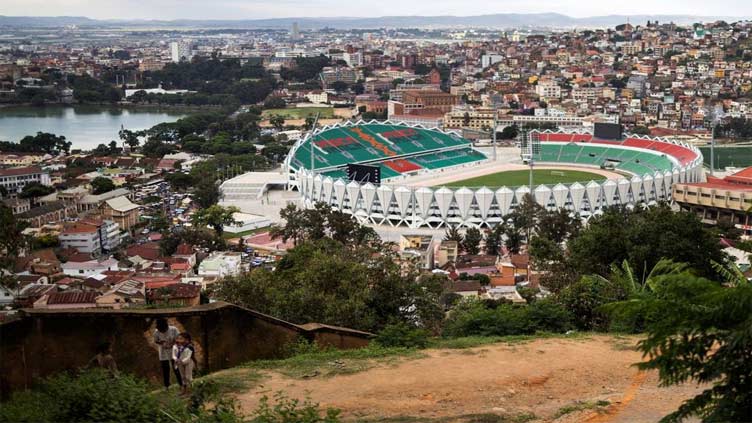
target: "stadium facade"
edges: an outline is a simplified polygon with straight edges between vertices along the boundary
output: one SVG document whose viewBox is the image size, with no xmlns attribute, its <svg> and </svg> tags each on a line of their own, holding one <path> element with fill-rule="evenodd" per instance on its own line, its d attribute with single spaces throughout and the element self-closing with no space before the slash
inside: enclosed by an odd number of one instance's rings
<svg viewBox="0 0 752 423">
<path fill-rule="evenodd" d="M 702 154 L 696 147 L 667 139 L 633 136 L 617 141 L 596 139 L 588 132 L 541 131 L 532 133 L 532 137 L 540 141 L 533 155 L 534 163 L 568 167 L 609 169 L 622 178 L 549 185 L 451 188 L 445 187 L 410 186 L 410 178 L 417 174 L 441 173 L 490 161 L 485 155 L 455 133 L 434 128 L 390 122 L 360 121 L 325 126 L 314 131 L 294 145 L 285 163 L 288 174 L 288 189 L 298 189 L 306 205 L 323 202 L 354 216 L 361 222 L 381 225 L 440 228 L 448 225 L 492 227 L 500 223 L 503 217 L 515 208 L 525 194 L 531 193 L 536 202 L 549 209 L 565 208 L 587 220 L 600 212 L 603 208 L 616 205 L 633 206 L 654 204 L 659 201 L 670 201 L 672 184 L 680 182 L 702 182 L 704 178 Z M 381 168 L 381 180 L 378 184 L 348 179 L 345 169 L 351 163 L 372 165 Z"/>
</svg>

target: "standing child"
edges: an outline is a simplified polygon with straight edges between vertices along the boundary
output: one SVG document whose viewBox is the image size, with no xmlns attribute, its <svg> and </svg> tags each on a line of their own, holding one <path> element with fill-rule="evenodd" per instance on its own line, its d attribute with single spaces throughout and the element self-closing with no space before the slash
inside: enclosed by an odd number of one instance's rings
<svg viewBox="0 0 752 423">
<path fill-rule="evenodd" d="M 193 377 L 193 372 L 195 365 L 195 349 L 192 343 L 191 335 L 184 331 L 177 336 L 173 350 L 173 358 L 176 370 L 178 371 L 181 377 L 181 393 L 186 396 L 189 392 Z"/>
</svg>

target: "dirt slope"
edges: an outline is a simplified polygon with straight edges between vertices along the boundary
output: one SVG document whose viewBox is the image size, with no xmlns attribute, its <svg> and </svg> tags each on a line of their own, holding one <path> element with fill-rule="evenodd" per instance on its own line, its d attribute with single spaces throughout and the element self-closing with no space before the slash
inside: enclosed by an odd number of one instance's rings
<svg viewBox="0 0 752 423">
<path fill-rule="evenodd" d="M 392 418 L 405 417 L 444 421 L 468 421 L 459 417 L 474 414 L 490 413 L 519 418 L 523 414 L 534 414 L 537 421 L 576 422 L 653 422 L 674 409 L 684 400 L 700 390 L 694 386 L 658 388 L 656 374 L 637 371 L 632 365 L 642 356 L 631 348 L 635 338 L 617 338 L 606 336 L 593 336 L 583 339 L 542 339 L 519 344 L 496 344 L 465 350 L 428 350 L 425 358 L 406 360 L 390 366 L 374 368 L 360 373 L 326 378 L 292 379 L 273 373 L 257 387 L 238 396 L 244 411 L 252 411 L 262 395 L 284 390 L 290 397 L 303 398 L 309 395 L 313 401 L 343 410 L 344 416 L 352 421 Z"/>
</svg>

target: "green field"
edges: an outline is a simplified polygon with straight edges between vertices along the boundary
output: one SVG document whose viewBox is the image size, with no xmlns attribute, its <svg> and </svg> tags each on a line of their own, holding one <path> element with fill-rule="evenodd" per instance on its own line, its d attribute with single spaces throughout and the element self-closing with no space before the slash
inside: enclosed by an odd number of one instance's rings
<svg viewBox="0 0 752 423">
<path fill-rule="evenodd" d="M 330 107 L 325 108 L 323 107 L 302 107 L 300 108 L 268 109 L 263 111 L 262 117 L 266 119 L 274 115 L 280 115 L 287 119 L 303 119 L 309 116 L 314 116 L 318 113 L 320 113 L 320 118 L 334 118 L 334 109 Z"/>
<path fill-rule="evenodd" d="M 745 167 L 752 166 L 752 146 L 732 147 L 722 147 L 716 146 L 714 154 L 715 168 L 719 169 L 732 166 L 735 167 Z M 710 163 L 710 147 L 699 147 L 704 157 L 704 162 L 707 167 Z"/>
<path fill-rule="evenodd" d="M 506 171 L 458 181 L 449 183 L 444 186 L 451 187 L 478 187 L 485 186 L 494 188 L 504 186 L 512 187 L 517 186 L 528 185 L 529 179 L 529 170 L 516 170 L 514 171 Z M 606 179 L 604 176 L 589 172 L 571 170 L 555 169 L 535 169 L 533 172 L 533 184 L 537 185 L 541 184 L 554 185 L 558 183 L 563 183 L 565 184 L 577 182 L 585 183 L 594 180 L 598 181 Z"/>
</svg>

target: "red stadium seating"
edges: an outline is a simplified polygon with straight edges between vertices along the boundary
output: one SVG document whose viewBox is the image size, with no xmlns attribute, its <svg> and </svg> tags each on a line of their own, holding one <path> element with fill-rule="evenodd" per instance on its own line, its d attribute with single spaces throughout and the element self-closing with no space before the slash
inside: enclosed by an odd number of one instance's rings
<svg viewBox="0 0 752 423">
<path fill-rule="evenodd" d="M 393 170 L 401 173 L 405 173 L 415 171 L 423 168 L 420 165 L 404 159 L 394 159 L 396 160 L 387 161 L 382 163 Z"/>
<path fill-rule="evenodd" d="M 332 148 L 341 147 L 354 144 L 357 144 L 357 142 L 354 138 L 350 137 L 337 138 L 322 140 L 315 142 L 316 146 L 317 146 L 323 149 L 328 148 Z"/>
</svg>

